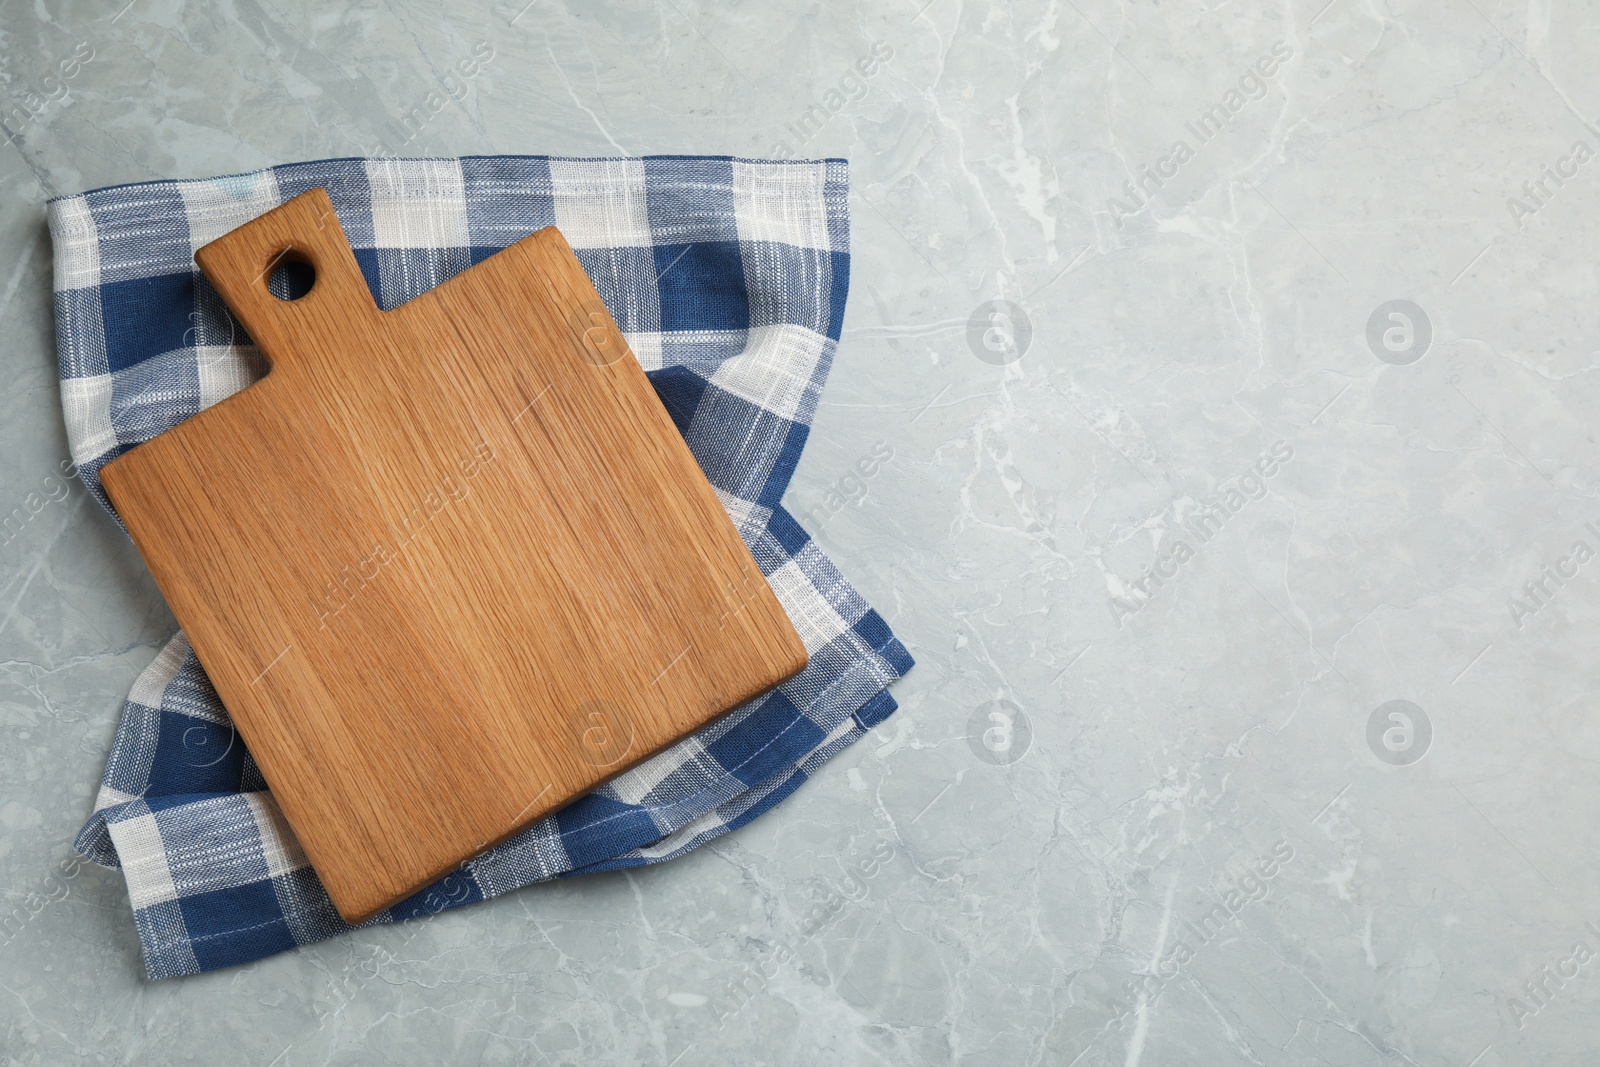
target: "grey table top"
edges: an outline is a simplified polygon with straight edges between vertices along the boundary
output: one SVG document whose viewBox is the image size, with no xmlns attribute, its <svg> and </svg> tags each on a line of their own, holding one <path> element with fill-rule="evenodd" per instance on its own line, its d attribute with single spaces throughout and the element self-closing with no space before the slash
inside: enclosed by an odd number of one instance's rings
<svg viewBox="0 0 1600 1067">
<path fill-rule="evenodd" d="M 1600 100 L 1593 7 L 1300 0 L 1289 5 L 905 0 L 877 5 L 503 2 L 476 4 L 59 3 L 0 8 L 7 141 L 0 148 L 0 511 L 34 493 L 66 453 L 54 368 L 45 198 L 103 185 L 369 152 L 847 156 L 852 162 L 853 283 L 837 362 L 789 501 L 920 660 L 894 691 L 903 708 L 768 816 L 679 861 L 645 870 L 539 886 L 402 928 L 375 929 L 194 979 L 145 982 L 121 876 L 90 866 L 34 908 L 90 804 L 123 697 L 175 625 L 133 548 L 81 489 L 48 507 L 0 552 L 0 899 L 27 921 L 0 940 L 0 1063 L 509 1064 L 1589 1064 L 1600 989 L 1598 718 L 1591 700 L 1600 524 L 1595 247 Z M 483 42 L 494 57 L 470 82 L 446 84 L 452 63 Z M 894 456 L 864 483 L 850 473 L 876 446 Z M 893 53 L 869 79 L 851 73 L 874 44 Z"/>
</svg>

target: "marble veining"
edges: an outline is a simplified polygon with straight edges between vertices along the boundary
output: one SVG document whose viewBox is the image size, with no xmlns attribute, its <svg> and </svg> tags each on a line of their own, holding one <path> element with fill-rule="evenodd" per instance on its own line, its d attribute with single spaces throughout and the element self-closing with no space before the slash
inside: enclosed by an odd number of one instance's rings
<svg viewBox="0 0 1600 1067">
<path fill-rule="evenodd" d="M 1226 5 L 1149 0 L 637 3 L 504 0 L 466 4 L 42 0 L 0 9 L 0 365 L 0 1060 L 8 1064 L 529 1064 L 1588 1065 L 1600 993 L 1599 724 L 1588 686 L 1600 624 L 1600 374 L 1595 315 L 1600 80 L 1592 9 L 1548 4 L 1331 0 Z M 842 346 L 788 503 L 911 648 L 919 667 L 894 689 L 903 709 L 768 816 L 664 867 L 535 887 L 423 922 L 369 931 L 191 980 L 144 982 L 121 876 L 72 859 L 67 843 L 88 811 L 122 698 L 175 625 L 132 546 L 59 467 L 66 454 L 54 365 L 45 198 L 122 181 L 219 174 L 326 156 L 518 153 L 844 156 L 852 162 L 854 264 Z"/>
</svg>

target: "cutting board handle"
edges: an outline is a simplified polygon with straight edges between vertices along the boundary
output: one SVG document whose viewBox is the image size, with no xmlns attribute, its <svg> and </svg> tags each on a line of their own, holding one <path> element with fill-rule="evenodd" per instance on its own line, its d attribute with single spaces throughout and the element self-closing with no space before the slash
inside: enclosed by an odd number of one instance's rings
<svg viewBox="0 0 1600 1067">
<path fill-rule="evenodd" d="M 311 189 L 198 249 L 195 260 L 277 373 L 283 369 L 284 361 L 293 362 L 291 335 L 311 330 L 322 336 L 337 336 L 361 325 L 360 318 L 381 316 L 326 191 L 321 187 Z M 269 291 L 268 280 L 279 265 L 295 261 L 309 265 L 315 276 L 310 291 L 294 300 L 281 299 Z"/>
</svg>

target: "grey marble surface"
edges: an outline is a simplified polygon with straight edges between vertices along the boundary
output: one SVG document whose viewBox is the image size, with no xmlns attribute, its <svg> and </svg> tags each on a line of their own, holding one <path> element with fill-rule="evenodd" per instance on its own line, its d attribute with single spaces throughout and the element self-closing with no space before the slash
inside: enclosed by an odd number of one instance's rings
<svg viewBox="0 0 1600 1067">
<path fill-rule="evenodd" d="M 773 813 L 683 860 L 643 871 L 542 886 L 401 928 L 371 930 L 217 974 L 144 982 L 121 876 L 91 866 L 63 882 L 54 873 L 85 814 L 129 683 L 176 627 L 136 553 L 80 488 L 41 511 L 0 555 L 0 903 L 26 920 L 0 942 L 0 1064 L 441 1064 L 1593 1064 L 1600 993 L 1599 720 L 1591 693 L 1600 620 L 1597 275 L 1600 86 L 1595 5 L 1333 0 L 1230 4 L 1087 0 L 796 3 L 424 4 L 12 2 L 0 9 L 0 122 L 0 511 L 37 492 L 66 453 L 53 362 L 46 196 L 125 181 L 215 174 L 328 155 L 470 153 L 840 155 L 852 160 L 855 264 L 842 348 L 789 501 L 920 660 L 895 691 L 903 709 Z M 480 41 L 495 58 L 452 99 L 441 77 Z M 850 74 L 875 43 L 894 53 L 869 80 Z M 880 442 L 894 457 L 864 481 L 851 472 Z"/>
</svg>

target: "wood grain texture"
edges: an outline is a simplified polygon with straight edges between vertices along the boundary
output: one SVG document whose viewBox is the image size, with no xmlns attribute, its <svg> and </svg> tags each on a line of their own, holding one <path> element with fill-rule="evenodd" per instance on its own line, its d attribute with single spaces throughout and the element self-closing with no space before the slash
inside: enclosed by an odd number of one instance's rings
<svg viewBox="0 0 1600 1067">
<path fill-rule="evenodd" d="M 806 650 L 565 240 L 553 227 L 531 235 L 407 304 L 386 312 L 376 308 L 325 191 L 314 189 L 200 249 L 195 259 L 272 365 L 267 378 L 119 457 L 102 470 L 102 482 L 343 918 L 359 922 L 804 667 Z M 271 267 L 289 257 L 310 263 L 317 276 L 309 294 L 281 301 L 266 289 Z"/>
</svg>

